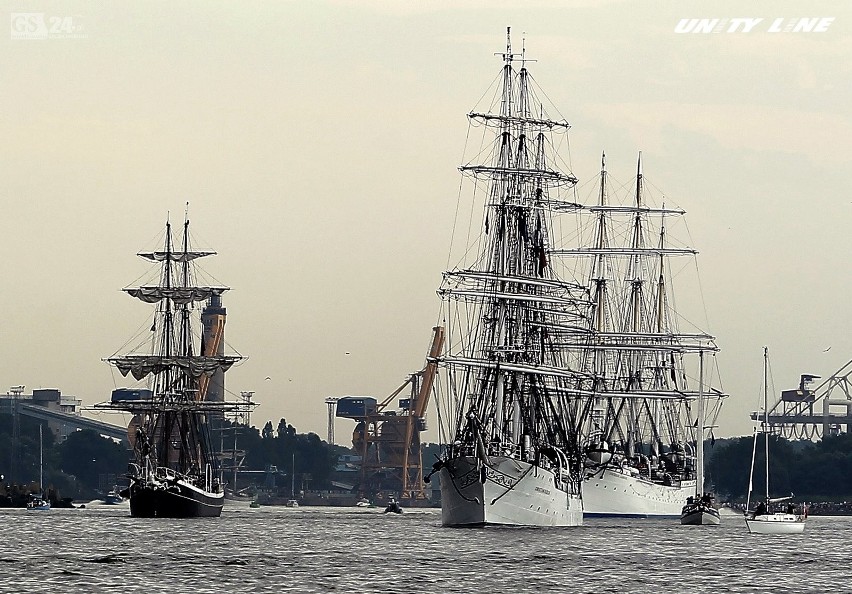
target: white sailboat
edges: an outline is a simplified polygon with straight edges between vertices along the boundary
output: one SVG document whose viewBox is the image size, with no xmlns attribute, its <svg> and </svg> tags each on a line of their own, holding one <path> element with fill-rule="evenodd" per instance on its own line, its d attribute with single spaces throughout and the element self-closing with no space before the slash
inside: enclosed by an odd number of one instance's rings
<svg viewBox="0 0 852 594">
<path fill-rule="evenodd" d="M 582 288 L 559 280 L 550 262 L 552 218 L 559 212 L 571 211 L 577 206 L 564 198 L 577 180 L 564 166 L 554 147 L 567 147 L 568 121 L 547 114 L 542 103 L 546 96 L 534 85 L 523 50 L 513 53 L 509 34 L 495 100 L 485 111 L 469 113 L 471 127 L 480 127 L 487 136 L 486 162 L 475 161 L 459 168 L 473 184 L 474 199 L 484 199 L 484 213 L 479 238 L 467 246 L 464 265 L 446 272 L 439 293 L 445 305 L 446 348 L 437 359 L 444 373 L 438 387 L 440 412 L 448 445 L 432 472 L 440 472 L 443 526 L 489 525 L 574 526 L 582 524 L 582 506 L 579 481 L 578 413 L 565 394 L 577 378 L 557 339 L 574 332 L 585 332 L 588 301 Z"/>
<path fill-rule="evenodd" d="M 295 453 L 292 454 L 291 475 L 291 497 L 285 504 L 286 507 L 290 507 L 292 508 L 299 507 L 299 502 L 295 495 Z"/>
<path fill-rule="evenodd" d="M 768 420 L 768 348 L 764 347 L 764 379 L 763 402 L 764 417 L 759 431 L 755 426 L 752 457 L 745 520 L 749 532 L 759 534 L 796 534 L 804 532 L 806 513 L 800 513 L 793 504 L 788 504 L 779 509 L 778 504 L 791 500 L 793 495 L 788 497 L 770 498 L 769 466 L 769 437 L 771 430 Z M 765 451 L 765 467 L 766 487 L 764 500 L 759 502 L 754 510 L 749 510 L 753 488 L 753 482 L 758 433 L 762 433 L 764 437 Z"/>
<path fill-rule="evenodd" d="M 40 468 L 39 485 L 40 493 L 36 495 L 32 495 L 30 500 L 26 505 L 26 510 L 37 511 L 45 511 L 50 510 L 51 507 L 49 501 L 44 497 L 43 476 L 43 441 L 42 426 L 40 423 L 39 428 L 39 435 L 40 455 L 39 464 Z"/>
</svg>

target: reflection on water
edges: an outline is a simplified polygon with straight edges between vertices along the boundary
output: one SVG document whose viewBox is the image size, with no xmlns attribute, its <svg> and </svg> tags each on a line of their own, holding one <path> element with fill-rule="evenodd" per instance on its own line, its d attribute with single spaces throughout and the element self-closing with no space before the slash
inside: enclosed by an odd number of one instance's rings
<svg viewBox="0 0 852 594">
<path fill-rule="evenodd" d="M 561 592 L 823 592 L 847 590 L 852 518 L 810 517 L 804 536 L 749 536 L 740 516 L 726 514 L 720 527 L 686 527 L 677 520 L 589 519 L 579 528 L 514 528 L 452 529 L 440 527 L 440 510 L 407 510 L 401 515 L 383 514 L 381 509 L 341 508 L 226 507 L 220 519 L 130 519 L 128 506 L 89 505 L 85 508 L 38 513 L 21 510 L 0 510 L 0 591 L 53 592 L 282 592 Z"/>
</svg>

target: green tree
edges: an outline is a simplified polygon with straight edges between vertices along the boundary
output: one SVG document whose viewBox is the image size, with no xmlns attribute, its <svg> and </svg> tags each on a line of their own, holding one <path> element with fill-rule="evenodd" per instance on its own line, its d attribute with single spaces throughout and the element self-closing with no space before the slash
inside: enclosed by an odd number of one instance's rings
<svg viewBox="0 0 852 594">
<path fill-rule="evenodd" d="M 58 448 L 58 456 L 61 469 L 64 473 L 76 477 L 78 490 L 73 496 L 78 497 L 95 497 L 99 486 L 100 474 L 112 474 L 121 475 L 126 470 L 130 455 L 124 446 L 91 430 L 83 430 L 72 433 Z"/>
</svg>

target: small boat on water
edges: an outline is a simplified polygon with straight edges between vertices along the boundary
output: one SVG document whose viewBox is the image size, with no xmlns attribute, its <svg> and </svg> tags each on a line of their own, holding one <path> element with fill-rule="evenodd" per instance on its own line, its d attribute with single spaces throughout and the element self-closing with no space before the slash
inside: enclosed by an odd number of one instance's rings
<svg viewBox="0 0 852 594">
<path fill-rule="evenodd" d="M 26 509 L 29 511 L 45 511 L 50 510 L 50 502 L 41 494 L 32 494 L 30 500 L 26 505 Z M 39 463 L 40 467 L 39 487 L 43 489 L 43 450 L 42 429 L 42 425 L 39 425 L 39 433 L 40 455 Z"/>
<path fill-rule="evenodd" d="M 286 507 L 294 508 L 299 507 L 299 505 L 298 500 L 294 499 L 289 499 L 285 504 Z"/>
<path fill-rule="evenodd" d="M 118 505 L 124 502 L 124 499 L 117 488 L 114 488 L 107 493 L 103 498 L 103 502 L 108 505 Z"/>
<path fill-rule="evenodd" d="M 689 497 L 682 510 L 681 517 L 681 525 L 719 525 L 721 521 L 720 513 L 714 503 L 714 497 L 710 494 L 704 494 L 700 496 L 693 496 Z"/>
<path fill-rule="evenodd" d="M 696 424 L 695 448 L 696 454 L 696 494 L 687 498 L 686 502 L 681 511 L 681 525 L 718 525 L 722 522 L 712 494 L 704 492 L 704 438 L 705 428 L 705 409 L 703 377 L 703 353 L 700 353 L 702 363 L 700 367 L 698 403 L 698 418 Z"/>
<path fill-rule="evenodd" d="M 807 510 L 789 503 L 779 508 L 777 504 L 791 500 L 793 495 L 788 497 L 770 498 L 769 469 L 769 436 L 772 431 L 768 421 L 768 349 L 764 346 L 764 380 L 763 403 L 764 417 L 759 430 L 755 427 L 748 495 L 746 506 L 745 520 L 749 533 L 764 534 L 798 534 L 803 533 L 807 516 Z M 750 510 L 751 496 L 753 488 L 753 480 L 758 437 L 759 432 L 764 434 L 765 452 L 765 467 L 766 487 L 764 500 L 759 502 L 754 510 Z"/>
<path fill-rule="evenodd" d="M 252 502 L 256 500 L 257 496 L 256 492 L 253 490 L 243 490 L 235 492 L 226 488 L 225 491 L 224 501 L 225 505 L 240 506 L 249 506 Z"/>
<path fill-rule="evenodd" d="M 45 511 L 50 510 L 51 507 L 49 502 L 40 495 L 32 495 L 30 500 L 31 501 L 27 502 L 26 509 L 29 511 Z"/>
<path fill-rule="evenodd" d="M 385 508 L 384 513 L 391 513 L 400 514 L 403 512 L 402 508 L 399 503 L 395 499 L 391 499 L 387 507 Z"/>
</svg>

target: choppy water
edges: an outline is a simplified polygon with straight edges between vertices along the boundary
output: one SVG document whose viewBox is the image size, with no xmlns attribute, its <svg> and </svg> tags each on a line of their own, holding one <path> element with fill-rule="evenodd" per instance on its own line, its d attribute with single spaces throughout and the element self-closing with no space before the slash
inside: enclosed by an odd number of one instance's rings
<svg viewBox="0 0 852 594">
<path fill-rule="evenodd" d="M 773 536 L 749 535 L 740 516 L 726 514 L 720 527 L 685 527 L 676 520 L 642 520 L 588 519 L 581 528 L 541 529 L 515 528 L 451 529 L 440 527 L 440 510 L 407 510 L 403 515 L 383 515 L 381 509 L 341 508 L 225 508 L 221 519 L 174 520 L 129 518 L 129 507 L 91 504 L 85 509 L 38 511 L 0 510 L 0 592 L 122 592 L 173 593 L 288 592 L 479 593 L 502 592 L 784 592 L 788 593 L 850 591 L 848 561 L 852 547 L 852 518 L 811 517 L 803 535 Z"/>
</svg>

